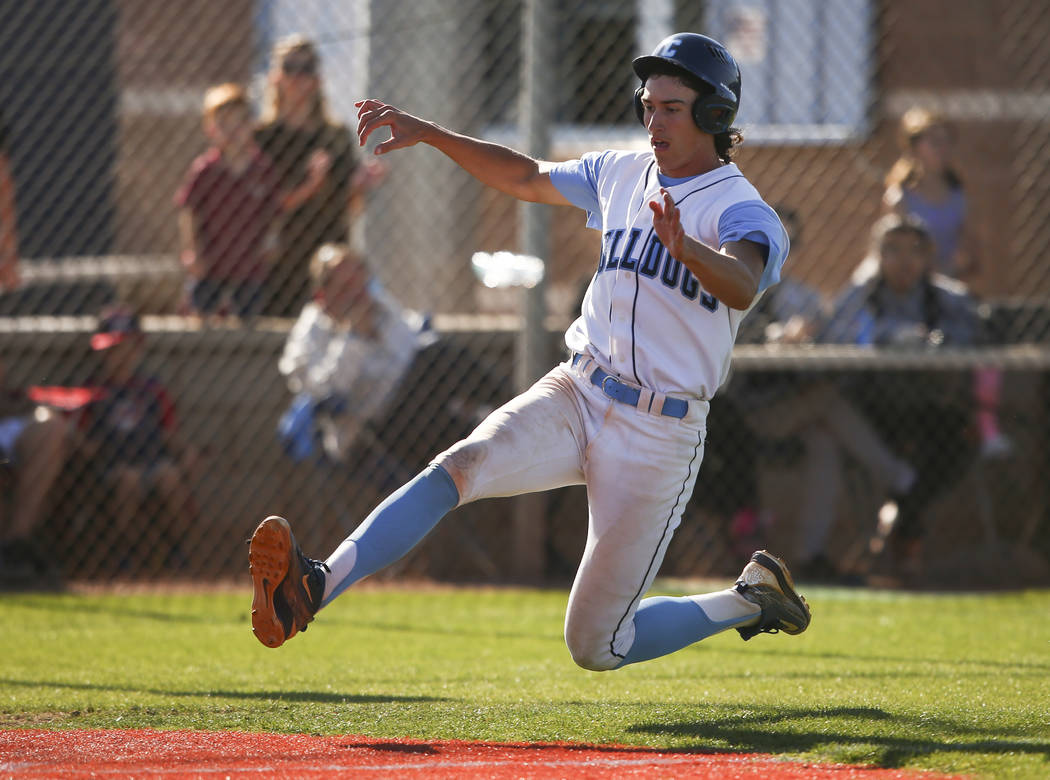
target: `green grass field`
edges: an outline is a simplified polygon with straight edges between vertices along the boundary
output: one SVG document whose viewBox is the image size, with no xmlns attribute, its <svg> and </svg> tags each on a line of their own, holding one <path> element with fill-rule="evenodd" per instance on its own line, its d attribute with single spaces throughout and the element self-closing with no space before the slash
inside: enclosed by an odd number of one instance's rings
<svg viewBox="0 0 1050 780">
<path fill-rule="evenodd" d="M 598 675 L 574 667 L 560 637 L 567 592 L 556 590 L 361 587 L 346 594 L 322 613 L 308 631 L 275 651 L 260 646 L 249 630 L 249 589 L 183 593 L 0 594 L 0 727 L 204 729 L 518 741 L 566 740 L 722 751 L 758 752 L 810 760 L 928 769 L 986 777 L 1043 778 L 1050 776 L 1050 591 L 994 594 L 912 594 L 860 590 L 806 589 L 815 616 L 809 632 L 798 637 L 760 635 L 746 644 L 732 631 L 660 660 Z"/>
</svg>

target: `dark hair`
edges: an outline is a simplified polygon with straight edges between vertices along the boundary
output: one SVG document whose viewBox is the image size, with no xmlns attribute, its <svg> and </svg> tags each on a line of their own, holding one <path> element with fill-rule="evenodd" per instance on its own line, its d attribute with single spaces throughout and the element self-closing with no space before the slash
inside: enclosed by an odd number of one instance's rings
<svg viewBox="0 0 1050 780">
<path fill-rule="evenodd" d="M 872 249 L 880 255 L 883 242 L 888 235 L 896 233 L 914 234 L 932 256 L 935 246 L 931 235 L 925 224 L 919 219 L 911 215 L 904 215 L 894 212 L 881 217 L 874 225 L 871 233 Z M 928 267 L 923 273 L 920 283 L 922 290 L 922 309 L 924 325 L 931 331 L 936 328 L 942 313 L 937 291 L 931 279 Z M 881 292 L 886 284 L 881 272 L 870 281 L 866 304 L 877 320 L 882 314 Z"/>
<path fill-rule="evenodd" d="M 910 233 L 920 240 L 926 250 L 932 254 L 935 252 L 935 244 L 932 236 L 924 222 L 919 218 L 909 214 L 901 214 L 897 212 L 891 212 L 878 219 L 871 230 L 871 247 L 874 252 L 879 253 L 885 237 L 892 233 Z"/>
<path fill-rule="evenodd" d="M 653 64 L 648 73 L 647 79 L 657 75 L 669 76 L 677 79 L 687 87 L 697 92 L 700 97 L 713 94 L 715 90 L 711 85 L 682 68 L 669 63 L 658 62 Z M 742 132 L 738 127 L 730 127 L 727 131 L 713 135 L 715 150 L 718 157 L 725 163 L 730 163 L 737 147 L 744 142 Z"/>
</svg>

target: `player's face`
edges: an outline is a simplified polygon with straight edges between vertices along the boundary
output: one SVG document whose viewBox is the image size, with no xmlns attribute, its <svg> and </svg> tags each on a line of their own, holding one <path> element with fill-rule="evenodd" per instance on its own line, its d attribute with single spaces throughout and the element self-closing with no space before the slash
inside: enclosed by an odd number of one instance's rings
<svg viewBox="0 0 1050 780">
<path fill-rule="evenodd" d="M 929 244 L 913 231 L 891 231 L 883 237 L 879 251 L 881 274 L 888 287 L 896 293 L 906 293 L 914 288 L 926 272 L 931 261 Z"/>
<path fill-rule="evenodd" d="M 676 178 L 697 175 L 710 169 L 713 146 L 712 138 L 697 127 L 692 117 L 692 106 L 698 95 L 696 91 L 688 87 L 676 78 L 666 75 L 654 75 L 647 80 L 641 99 L 644 111 L 643 120 L 649 135 L 651 146 L 662 174 Z"/>
</svg>

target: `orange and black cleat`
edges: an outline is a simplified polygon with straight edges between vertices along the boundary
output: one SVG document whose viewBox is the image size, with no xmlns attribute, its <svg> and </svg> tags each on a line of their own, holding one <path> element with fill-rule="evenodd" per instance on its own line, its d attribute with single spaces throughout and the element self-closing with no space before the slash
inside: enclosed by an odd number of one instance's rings
<svg viewBox="0 0 1050 780">
<path fill-rule="evenodd" d="M 250 572 L 253 580 L 252 625 L 254 634 L 267 647 L 276 648 L 300 631 L 304 631 L 320 607 L 324 592 L 326 564 L 303 555 L 287 521 L 279 516 L 270 516 L 261 522 L 252 535 L 249 550 Z"/>
</svg>

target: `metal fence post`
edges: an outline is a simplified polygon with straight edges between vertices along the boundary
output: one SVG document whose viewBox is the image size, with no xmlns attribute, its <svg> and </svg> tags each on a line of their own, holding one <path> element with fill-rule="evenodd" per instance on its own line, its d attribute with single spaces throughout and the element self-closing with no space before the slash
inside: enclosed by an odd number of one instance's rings
<svg viewBox="0 0 1050 780">
<path fill-rule="evenodd" d="M 539 159 L 547 158 L 550 148 L 550 127 L 554 117 L 555 97 L 553 89 L 551 45 L 553 40 L 553 3 L 548 0 L 528 0 L 525 4 L 522 68 L 522 87 L 519 106 L 519 123 L 526 153 Z M 523 322 L 517 345 L 517 363 L 516 380 L 519 391 L 525 390 L 544 373 L 550 363 L 548 339 L 545 326 L 546 312 L 546 280 L 542 279 L 536 286 L 523 290 Z M 515 503 L 513 536 L 515 545 L 514 570 L 516 578 L 524 580 L 542 579 L 545 564 L 546 514 L 547 500 L 543 493 L 520 496 Z M 549 256 L 549 207 L 537 204 L 521 203 L 519 212 L 521 227 L 521 252 L 547 260 Z"/>
</svg>

